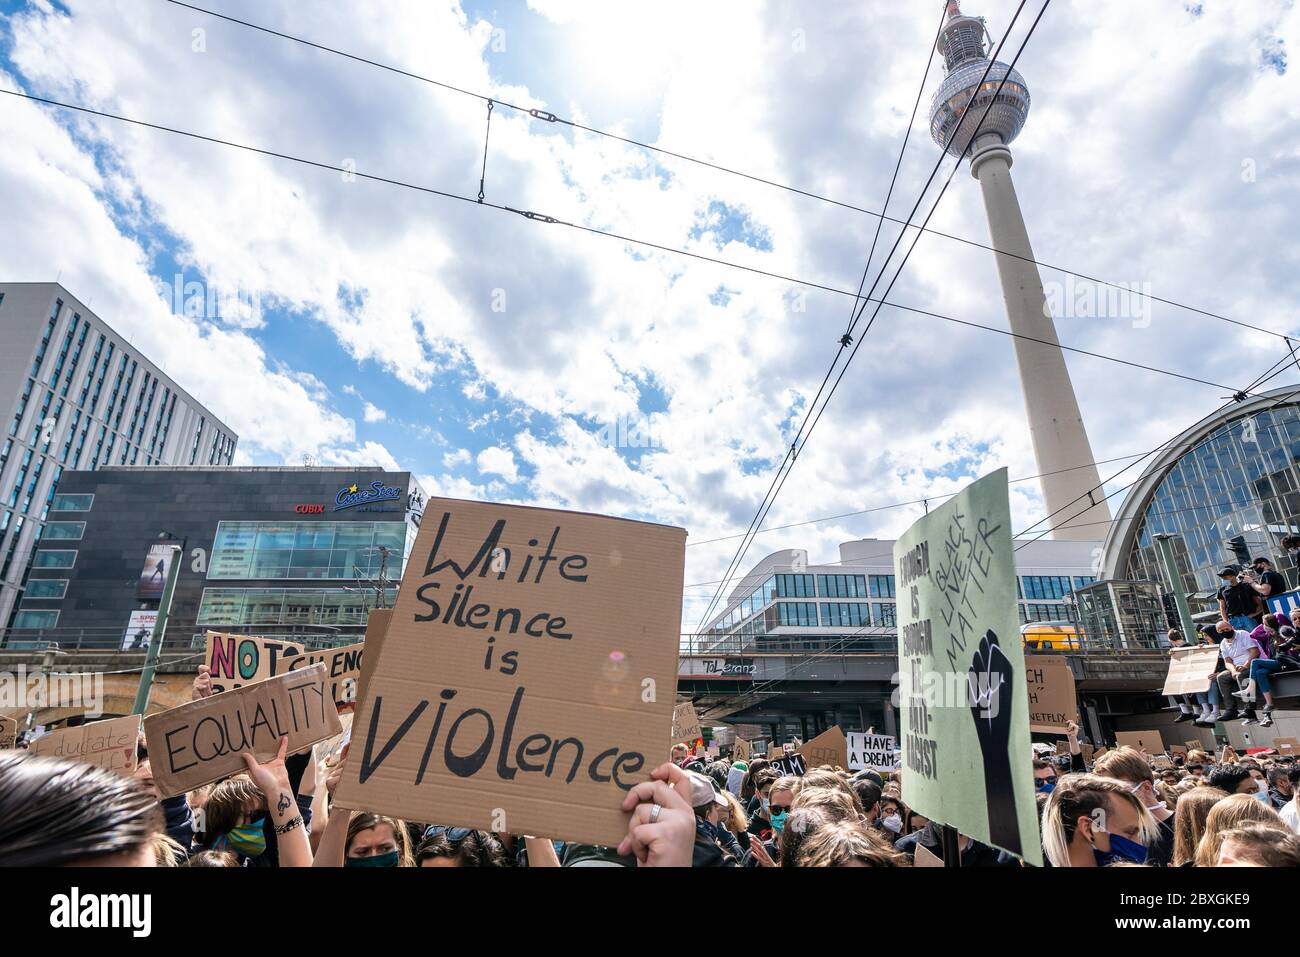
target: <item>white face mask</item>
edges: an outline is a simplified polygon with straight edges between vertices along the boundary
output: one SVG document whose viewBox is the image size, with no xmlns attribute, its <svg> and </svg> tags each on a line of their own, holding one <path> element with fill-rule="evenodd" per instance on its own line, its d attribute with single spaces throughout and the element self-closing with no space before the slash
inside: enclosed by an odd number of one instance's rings
<svg viewBox="0 0 1300 957">
<path fill-rule="evenodd" d="M 890 815 L 882 819 L 882 823 L 885 828 L 893 833 L 897 834 L 901 832 L 901 817 L 894 815 Z"/>
</svg>

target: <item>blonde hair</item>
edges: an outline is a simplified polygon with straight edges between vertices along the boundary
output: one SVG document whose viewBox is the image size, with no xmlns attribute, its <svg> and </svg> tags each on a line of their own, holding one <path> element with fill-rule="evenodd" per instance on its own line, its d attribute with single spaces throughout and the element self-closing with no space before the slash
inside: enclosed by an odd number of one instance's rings
<svg viewBox="0 0 1300 957">
<path fill-rule="evenodd" d="M 1116 800 L 1127 801 L 1137 814 L 1142 843 L 1150 845 L 1157 837 L 1158 831 L 1156 823 L 1140 800 L 1132 793 L 1125 782 L 1094 774 L 1077 773 L 1060 776 L 1044 807 L 1042 817 L 1042 837 L 1044 850 L 1053 867 L 1071 867 L 1069 848 L 1076 835 L 1079 818 L 1092 816 L 1097 810 L 1109 811 Z"/>
<path fill-rule="evenodd" d="M 1206 819 L 1212 808 L 1229 795 L 1220 789 L 1206 785 L 1189 788 L 1178 800 L 1173 824 L 1175 836 L 1173 859 L 1174 866 L 1181 866 L 1195 859 L 1198 846 L 1206 828 Z"/>
<path fill-rule="evenodd" d="M 1093 773 L 1136 785 L 1146 782 L 1154 782 L 1155 777 L 1150 765 L 1139 751 L 1129 746 L 1120 746 L 1097 758 L 1094 764 Z"/>
<path fill-rule="evenodd" d="M 726 828 L 734 834 L 739 834 L 747 830 L 750 823 L 743 806 L 737 797 L 729 791 L 723 791 L 722 795 L 728 801 L 729 809 L 725 824 Z"/>
<path fill-rule="evenodd" d="M 1220 850 L 1225 832 L 1249 824 L 1260 824 L 1290 833 L 1278 813 L 1249 794 L 1235 794 L 1220 800 L 1210 810 L 1206 820 L 1206 826 L 1195 853 L 1195 864 L 1199 867 L 1210 867 L 1217 866 Z"/>
</svg>

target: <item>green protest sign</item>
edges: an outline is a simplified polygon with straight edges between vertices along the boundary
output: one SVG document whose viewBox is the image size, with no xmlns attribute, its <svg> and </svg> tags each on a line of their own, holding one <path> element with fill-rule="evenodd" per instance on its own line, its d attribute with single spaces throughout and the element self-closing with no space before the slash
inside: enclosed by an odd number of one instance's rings
<svg viewBox="0 0 1300 957">
<path fill-rule="evenodd" d="M 982 478 L 914 524 L 896 543 L 894 554 L 897 579 L 903 791 L 911 808 L 930 819 L 954 826 L 965 835 L 1016 854 L 1036 865 L 1042 866 L 1033 785 L 1025 665 L 1017 618 L 1014 554 L 1010 522 L 1007 471 L 1003 469 Z"/>
</svg>

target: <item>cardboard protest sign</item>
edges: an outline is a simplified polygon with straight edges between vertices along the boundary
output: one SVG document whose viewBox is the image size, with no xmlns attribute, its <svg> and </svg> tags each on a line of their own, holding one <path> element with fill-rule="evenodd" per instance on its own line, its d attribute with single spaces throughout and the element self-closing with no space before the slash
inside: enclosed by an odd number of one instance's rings
<svg viewBox="0 0 1300 957">
<path fill-rule="evenodd" d="M 1170 662 L 1164 686 L 1161 693 L 1167 695 L 1178 695 L 1202 693 L 1207 691 L 1218 659 L 1219 651 L 1217 646 L 1192 646 L 1179 649 L 1170 649 Z"/>
<path fill-rule="evenodd" d="M 1173 768 L 1173 763 L 1167 755 L 1163 754 L 1159 754 L 1152 757 L 1152 765 L 1155 770 L 1167 770 Z"/>
<path fill-rule="evenodd" d="M 1159 731 L 1116 731 L 1116 747 L 1128 746 L 1151 755 L 1159 754 L 1164 752 L 1164 745 Z"/>
<path fill-rule="evenodd" d="M 369 682 L 374 673 L 393 614 L 393 609 L 374 609 L 369 612 L 364 644 L 371 650 L 369 656 L 363 658 L 361 673 L 358 679 L 357 702 L 361 701 L 367 693 Z"/>
<path fill-rule="evenodd" d="M 37 755 L 62 758 L 95 765 L 111 770 L 128 774 L 137 768 L 137 744 L 141 721 L 139 714 L 124 717 L 97 721 L 51 732 L 35 740 L 30 746 L 30 751 Z"/>
<path fill-rule="evenodd" d="M 0 715 L 0 750 L 12 749 L 16 747 L 18 724 L 16 719 Z"/>
<path fill-rule="evenodd" d="M 1188 753 L 1188 747 L 1181 745 L 1171 745 L 1168 750 L 1172 757 L 1181 757 L 1186 760 Z"/>
<path fill-rule="evenodd" d="M 895 739 L 891 736 L 851 732 L 847 734 L 848 760 L 847 768 L 854 771 L 870 769 L 880 772 L 892 771 L 896 764 L 896 756 Z"/>
<path fill-rule="evenodd" d="M 664 733 L 672 730 L 686 531 L 681 529 L 587 514 L 500 504 L 436 499 L 428 501 L 381 650 L 375 658 L 354 720 L 352 745 L 337 799 L 341 805 L 413 820 L 545 836 L 579 843 L 616 844 L 626 835 L 627 817 L 620 807 L 624 794 L 664 759 Z"/>
<path fill-rule="evenodd" d="M 1288 755 L 1292 755 L 1300 753 L 1300 740 L 1294 737 L 1274 738 L 1273 745 L 1279 754 Z"/>
<path fill-rule="evenodd" d="M 771 767 L 781 775 L 803 776 L 806 772 L 807 765 L 802 755 L 795 753 L 771 761 Z"/>
<path fill-rule="evenodd" d="M 923 845 L 918 842 L 914 845 L 914 866 L 919 867 L 944 867 L 944 863 L 942 859 L 929 850 Z"/>
<path fill-rule="evenodd" d="M 214 694 L 320 663 L 325 663 L 335 702 L 340 707 L 351 706 L 355 701 L 365 645 L 360 643 L 338 648 L 315 651 L 306 649 L 300 644 L 284 639 L 228 634 L 208 631 L 204 662 L 210 669 Z"/>
<path fill-rule="evenodd" d="M 1074 676 L 1066 656 L 1050 655 L 1025 655 L 1025 672 L 1029 706 L 1029 725 L 1031 732 L 1066 734 L 1066 721 L 1079 721 Z"/>
<path fill-rule="evenodd" d="M 741 738 L 737 738 L 734 749 L 734 759 L 748 761 L 752 755 L 752 749 L 749 742 Z"/>
<path fill-rule="evenodd" d="M 834 726 L 802 745 L 797 752 L 804 757 L 808 767 L 818 767 L 825 764 L 846 769 L 848 768 L 848 747 L 845 735 L 839 726 Z"/>
<path fill-rule="evenodd" d="M 298 753 L 341 732 L 340 720 L 332 697 L 325 665 L 320 663 L 195 701 L 144 718 L 144 728 L 155 783 L 162 798 L 171 797 L 247 769 L 240 753 L 250 750 L 260 762 L 276 755 L 281 737 L 288 737 L 288 754 Z"/>
<path fill-rule="evenodd" d="M 674 708 L 672 722 L 672 743 L 684 743 L 693 747 L 696 742 L 702 738 L 702 730 L 692 703 L 688 701 L 677 704 Z"/>
<path fill-rule="evenodd" d="M 1082 743 L 1080 747 L 1085 761 L 1085 766 L 1091 767 L 1095 757 L 1094 749 L 1092 745 L 1087 743 Z"/>
<path fill-rule="evenodd" d="M 1054 753 L 1059 756 L 1069 755 L 1069 749 L 1068 742 L 1062 741 L 1056 741 L 1054 748 Z"/>
<path fill-rule="evenodd" d="M 1015 854 L 1040 867 L 1042 861 L 1031 759 L 1026 668 L 1017 615 L 1016 576 L 1006 469 L 1002 469 L 976 481 L 911 526 L 895 544 L 899 654 L 903 790 L 909 806 L 928 819 L 956 827 L 965 835 Z"/>
<path fill-rule="evenodd" d="M 765 753 L 769 760 L 783 754 L 783 749 L 778 746 L 774 741 L 767 744 L 767 749 Z"/>
</svg>

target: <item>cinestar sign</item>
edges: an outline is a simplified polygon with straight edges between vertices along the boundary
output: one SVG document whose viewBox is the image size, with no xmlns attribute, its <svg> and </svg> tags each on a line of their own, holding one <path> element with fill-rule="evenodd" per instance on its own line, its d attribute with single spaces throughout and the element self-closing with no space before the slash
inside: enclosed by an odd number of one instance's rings
<svg viewBox="0 0 1300 957">
<path fill-rule="evenodd" d="M 404 497 L 405 492 L 399 488 L 385 485 L 380 481 L 376 481 L 367 487 L 360 487 L 355 483 L 338 491 L 333 511 L 337 511 L 378 502 L 399 500 Z"/>
</svg>

